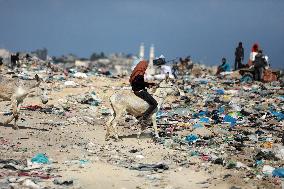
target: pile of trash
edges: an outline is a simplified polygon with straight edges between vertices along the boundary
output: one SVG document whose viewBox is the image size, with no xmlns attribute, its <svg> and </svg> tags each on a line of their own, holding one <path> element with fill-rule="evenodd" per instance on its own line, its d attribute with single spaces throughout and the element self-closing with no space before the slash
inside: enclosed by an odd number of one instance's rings
<svg viewBox="0 0 284 189">
<path fill-rule="evenodd" d="M 169 148 L 186 150 L 189 156 L 198 157 L 201 161 L 219 165 L 229 169 L 246 170 L 247 178 L 256 179 L 263 179 L 266 177 L 275 177 L 284 178 L 284 135 L 283 131 L 284 121 L 284 90 L 279 88 L 280 84 L 276 82 L 270 83 L 263 83 L 241 84 L 215 78 L 211 78 L 191 80 L 180 86 L 184 91 L 184 95 L 180 97 L 170 104 L 164 104 L 163 108 L 157 113 L 158 123 L 160 127 L 160 143 Z"/>
<path fill-rule="evenodd" d="M 60 144 L 60 152 L 78 151 L 88 157 L 96 157 L 105 162 L 132 170 L 156 172 L 161 173 L 170 169 L 176 165 L 180 167 L 189 167 L 197 164 L 207 170 L 211 166 L 218 166 L 235 173 L 239 173 L 244 180 L 257 180 L 265 181 L 271 179 L 281 180 L 284 176 L 284 91 L 279 82 L 263 83 L 258 82 L 246 83 L 240 83 L 236 80 L 230 79 L 221 79 L 214 76 L 201 74 L 199 78 L 188 75 L 181 79 L 176 80 L 175 84 L 182 90 L 181 96 L 168 97 L 157 114 L 157 121 L 160 139 L 148 140 L 159 148 L 163 147 L 168 150 L 174 150 L 174 154 L 161 155 L 161 161 L 150 162 L 146 161 L 141 149 L 132 149 L 119 143 L 110 143 L 106 144 L 102 142 L 92 143 L 87 140 L 87 134 L 80 138 L 74 138 L 74 144 L 61 144 L 64 131 L 74 129 L 74 133 L 81 131 L 88 132 L 97 129 L 101 129 L 100 134 L 104 132 L 104 127 L 112 113 L 108 99 L 110 95 L 119 90 L 130 90 L 127 79 L 120 81 L 110 79 L 109 74 L 99 74 L 92 71 L 84 73 L 74 69 L 69 69 L 70 73 L 65 75 L 60 72 L 48 75 L 42 67 L 38 66 L 24 69 L 19 75 L 19 79 L 28 80 L 36 73 L 40 75 L 48 85 L 47 90 L 49 94 L 53 93 L 54 103 L 45 105 L 41 104 L 35 105 L 24 104 L 20 108 L 27 115 L 31 115 L 31 122 L 37 126 L 41 125 L 58 126 L 60 138 L 56 142 Z M 40 188 L 47 187 L 44 179 L 51 181 L 50 185 L 52 189 L 54 185 L 73 186 L 73 180 L 64 180 L 58 175 L 53 162 L 46 154 L 38 153 L 26 160 L 0 159 L 0 185 L 7 188 Z M 82 168 L 91 161 L 87 158 L 78 158 L 74 160 L 66 161 L 66 165 L 78 165 Z M 17 152 L 22 151 L 27 152 L 27 149 L 18 149 L 16 145 L 5 146 L 6 141 L 2 140 L 1 150 Z M 137 123 L 134 117 L 125 114 L 124 119 L 124 128 L 130 128 Z M 103 82 L 96 89 L 94 83 L 102 78 L 108 78 L 109 83 L 115 81 L 113 85 Z M 32 119 L 38 115 L 30 112 L 43 113 L 42 119 L 34 121 Z M 39 131 L 30 131 L 30 136 L 43 134 Z M 11 116 L 11 112 L 4 111 L 3 116 Z M 46 114 L 53 115 L 60 120 L 49 118 Z M 78 89 L 74 94 L 69 94 L 70 89 Z M 21 122 L 27 123 L 25 119 L 21 118 Z M 65 94 L 56 96 L 60 92 Z"/>
<path fill-rule="evenodd" d="M 73 181 L 65 183 L 58 181 L 62 180 L 61 175 L 56 174 L 56 168 L 52 164 L 52 160 L 47 157 L 46 154 L 38 153 L 33 157 L 24 161 L 10 159 L 6 160 L 0 160 L 0 166 L 1 170 L 5 170 L 4 172 L 0 172 L 0 184 L 1 188 L 24 188 L 37 189 L 44 188 L 48 187 L 49 188 L 55 185 L 73 185 Z M 51 182 L 53 179 L 53 183 Z"/>
</svg>

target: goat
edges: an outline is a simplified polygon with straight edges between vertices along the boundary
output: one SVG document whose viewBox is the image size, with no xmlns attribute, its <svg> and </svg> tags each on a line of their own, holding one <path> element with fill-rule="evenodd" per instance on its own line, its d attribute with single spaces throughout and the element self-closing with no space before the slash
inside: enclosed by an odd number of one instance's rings
<svg viewBox="0 0 284 189">
<path fill-rule="evenodd" d="M 113 116 L 107 124 L 106 127 L 106 132 L 105 139 L 109 139 L 111 127 L 114 130 L 115 136 L 114 136 L 117 141 L 118 139 L 118 135 L 117 128 L 116 126 L 118 121 L 122 119 L 122 117 L 126 112 L 136 117 L 140 116 L 145 112 L 148 107 L 148 103 L 143 100 L 132 93 L 124 93 L 120 91 L 117 92 L 110 97 L 110 101 L 113 111 Z M 156 118 L 156 114 L 157 112 L 160 108 L 163 102 L 167 95 L 171 95 L 173 94 L 177 95 L 180 92 L 178 88 L 172 85 L 161 83 L 159 87 L 158 87 L 153 95 L 153 96 L 156 100 L 158 102 L 158 106 L 157 107 L 153 112 L 150 117 L 153 124 L 154 131 L 155 135 L 155 137 L 159 137 L 158 132 Z M 138 139 L 141 133 L 141 128 L 138 128 L 138 132 L 137 137 Z"/>
<path fill-rule="evenodd" d="M 0 102 L 3 101 L 9 101 L 11 102 L 12 110 L 12 116 L 6 120 L 3 124 L 6 125 L 10 123 L 14 118 L 14 123 L 13 128 L 15 129 L 19 129 L 17 125 L 17 121 L 19 118 L 19 111 L 18 107 L 28 95 L 32 93 L 40 86 L 41 80 L 37 74 L 35 76 L 35 82 L 34 84 L 34 80 L 30 80 L 17 86 L 17 82 L 14 78 L 13 80 L 4 78 L 0 78 Z M 48 101 L 48 99 L 46 95 L 46 91 L 42 88 L 42 94 L 41 99 L 42 103 L 46 104 Z"/>
</svg>

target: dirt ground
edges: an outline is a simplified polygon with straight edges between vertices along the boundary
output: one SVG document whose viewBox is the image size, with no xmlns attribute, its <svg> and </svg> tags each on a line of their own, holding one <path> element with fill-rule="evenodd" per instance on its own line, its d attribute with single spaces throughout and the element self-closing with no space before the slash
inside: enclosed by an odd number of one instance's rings
<svg viewBox="0 0 284 189">
<path fill-rule="evenodd" d="M 160 144 L 155 142 L 149 135 L 144 134 L 139 141 L 136 139 L 135 132 L 130 125 L 122 125 L 119 130 L 122 140 L 118 141 L 110 140 L 105 142 L 105 125 L 110 116 L 101 116 L 98 111 L 94 111 L 94 115 L 89 115 L 93 118 L 92 124 L 85 122 L 86 123 L 60 124 L 65 123 L 70 119 L 78 116 L 75 109 L 73 114 L 65 115 L 59 115 L 51 113 L 45 113 L 37 111 L 21 110 L 19 125 L 20 130 L 13 130 L 11 126 L 6 126 L 2 125 L 0 128 L 0 138 L 1 144 L 0 149 L 1 159 L 11 159 L 22 160 L 31 159 L 36 153 L 45 153 L 51 161 L 52 170 L 50 174 L 59 175 L 62 180 L 73 180 L 74 184 L 70 186 L 61 186 L 52 184 L 53 179 L 39 180 L 38 183 L 51 188 L 78 188 L 91 189 L 96 188 L 141 189 L 156 188 L 179 189 L 190 189 L 208 188 L 212 189 L 263 188 L 270 188 L 270 185 L 261 185 L 260 181 L 248 178 L 244 178 L 245 170 L 230 170 L 218 165 L 213 165 L 203 161 L 196 157 L 189 157 L 185 148 L 175 149 L 167 148 Z M 39 105 L 43 107 L 47 107 L 51 105 L 56 105 L 60 99 L 64 99 L 68 95 L 79 95 L 89 91 L 95 91 L 105 107 L 110 107 L 108 99 L 110 95 L 121 87 L 126 86 L 127 79 L 114 79 L 102 77 L 94 77 L 82 86 L 83 81 L 75 80 L 82 85 L 77 88 L 63 88 L 61 83 L 48 84 L 51 89 L 49 92 L 50 101 L 45 105 L 41 104 L 37 96 L 27 98 L 24 102 L 22 106 L 31 105 Z M 157 163 L 163 162 L 170 166 L 168 170 L 148 171 L 143 171 L 133 170 L 128 166 L 140 163 Z M 9 111 L 10 107 L 8 102 L 0 102 L 0 107 L 1 111 Z M 0 115 L 0 125 L 8 116 Z M 0 172 L 5 172 L 5 169 L 0 169 Z"/>
</svg>

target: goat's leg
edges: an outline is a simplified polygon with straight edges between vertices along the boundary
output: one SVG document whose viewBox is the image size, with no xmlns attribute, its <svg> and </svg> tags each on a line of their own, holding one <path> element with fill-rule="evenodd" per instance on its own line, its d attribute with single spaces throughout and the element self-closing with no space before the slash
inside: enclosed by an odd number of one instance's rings
<svg viewBox="0 0 284 189">
<path fill-rule="evenodd" d="M 108 139 L 110 135 L 111 129 L 112 126 L 112 128 L 116 126 L 113 126 L 114 122 L 115 121 L 116 121 L 117 114 L 115 113 L 117 112 L 115 107 L 113 105 L 114 103 L 110 100 L 111 101 L 111 105 L 113 112 L 112 118 L 110 120 L 106 125 L 106 131 L 105 140 L 109 140 Z"/>
<path fill-rule="evenodd" d="M 106 124 L 106 131 L 105 140 L 109 140 L 108 139 L 110 135 L 110 132 L 111 128 L 109 127 L 111 127 L 116 116 L 115 113 L 114 114 L 110 121 L 108 121 L 110 122 Z"/>
<path fill-rule="evenodd" d="M 114 136 L 116 140 L 119 140 L 118 135 L 117 124 L 120 119 L 121 121 L 122 115 L 122 113 L 121 113 L 117 114 L 117 115 L 114 119 L 112 123 L 112 128 L 114 132 Z"/>
<path fill-rule="evenodd" d="M 112 128 L 114 132 L 114 136 L 115 140 L 119 140 L 117 128 L 117 122 L 115 119 L 112 125 Z"/>
<path fill-rule="evenodd" d="M 6 121 L 5 120 L 3 124 L 6 125 L 7 125 L 11 122 L 13 121 L 14 117 L 14 112 L 11 117 L 9 117 Z M 11 104 L 13 108 L 13 105 L 14 101 L 13 103 L 14 99 L 13 101 L 12 99 Z M 1 94 L 0 96 L 2 97 Z M 9 99 L 9 101 L 10 101 L 10 100 Z"/>
<path fill-rule="evenodd" d="M 2 124 L 7 125 L 11 122 L 12 122 L 13 118 L 14 120 L 14 115 L 13 115 L 10 117 L 5 121 L 4 122 L 4 123 Z"/>
<path fill-rule="evenodd" d="M 156 117 L 156 113 L 154 113 L 151 117 L 153 125 L 155 137 L 158 138 L 159 138 L 158 130 L 157 125 Z"/>
<path fill-rule="evenodd" d="M 14 122 L 13 128 L 15 129 L 19 129 L 17 125 L 17 121 L 19 116 L 18 109 L 18 103 L 16 99 L 12 99 L 11 103 L 12 107 L 12 111 L 13 115 L 4 122 L 4 125 L 7 125 L 8 124 L 15 119 Z"/>
<path fill-rule="evenodd" d="M 17 125 L 17 122 L 19 117 L 19 113 L 18 104 L 19 104 L 17 100 L 15 98 L 13 101 L 12 99 L 12 104 L 13 114 L 14 120 L 14 124 L 13 128 L 17 130 L 19 129 Z"/>
<path fill-rule="evenodd" d="M 138 126 L 137 131 L 138 129 L 137 135 L 137 139 L 139 139 L 142 132 L 143 131 L 147 128 L 148 120 L 142 120 L 142 123 L 140 120 L 140 124 Z"/>
</svg>

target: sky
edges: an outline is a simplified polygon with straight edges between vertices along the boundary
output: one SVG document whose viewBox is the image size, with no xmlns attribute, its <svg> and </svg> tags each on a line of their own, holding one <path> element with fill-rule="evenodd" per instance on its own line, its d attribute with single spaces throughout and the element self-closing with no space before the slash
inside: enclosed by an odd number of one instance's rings
<svg viewBox="0 0 284 189">
<path fill-rule="evenodd" d="M 258 42 L 264 53 L 269 56 L 272 67 L 277 68 L 284 68 L 284 62 L 282 57 L 284 53 L 284 0 L 278 0 L 100 0 L 0 0 L 0 48 L 5 48 L 12 51 L 30 51 L 40 48 L 47 48 L 51 56 L 58 56 L 64 54 L 73 53 L 81 57 L 89 57 L 94 52 L 116 53 L 120 52 L 138 54 L 141 41 L 145 44 L 146 56 L 148 56 L 150 45 L 154 43 L 156 56 L 162 54 L 169 60 L 179 57 L 191 56 L 193 60 L 209 65 L 215 65 L 220 63 L 222 57 L 226 57 L 229 63 L 234 64 L 234 52 L 239 41 L 243 41 L 245 52 L 245 62 L 247 62 L 250 50 L 254 42 Z"/>
</svg>

